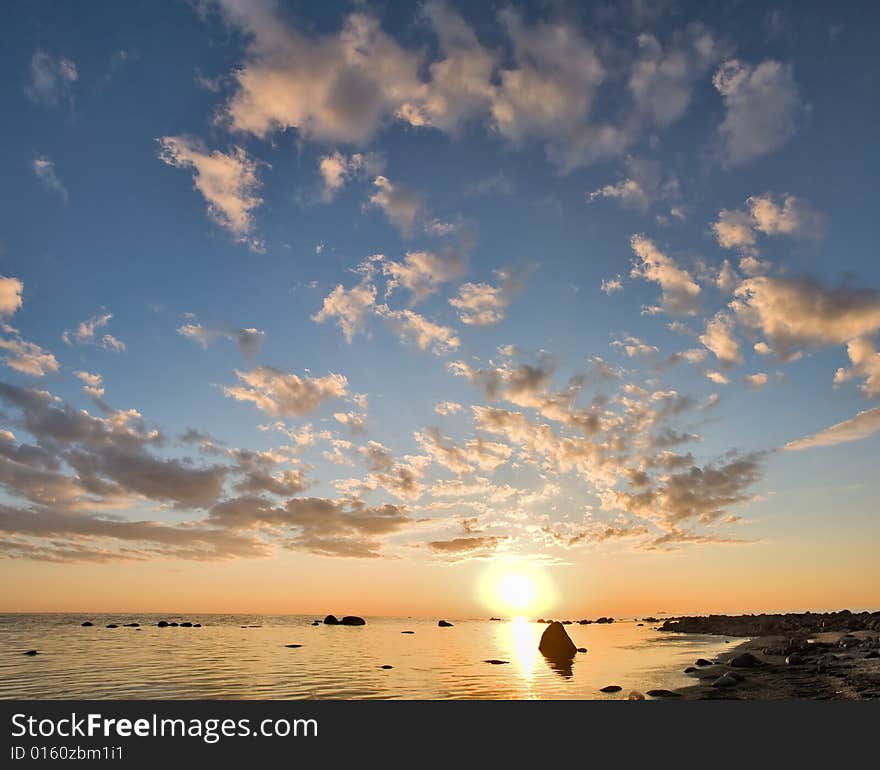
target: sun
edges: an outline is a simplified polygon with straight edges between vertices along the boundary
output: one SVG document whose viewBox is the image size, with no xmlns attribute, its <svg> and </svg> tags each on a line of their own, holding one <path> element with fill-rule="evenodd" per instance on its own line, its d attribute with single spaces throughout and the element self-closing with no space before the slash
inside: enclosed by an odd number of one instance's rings
<svg viewBox="0 0 880 770">
<path fill-rule="evenodd" d="M 482 602 L 492 613 L 500 613 L 508 617 L 522 616 L 552 604 L 555 593 L 548 577 L 541 569 L 527 562 L 503 561 L 492 564 L 481 576 L 479 591 Z"/>
</svg>

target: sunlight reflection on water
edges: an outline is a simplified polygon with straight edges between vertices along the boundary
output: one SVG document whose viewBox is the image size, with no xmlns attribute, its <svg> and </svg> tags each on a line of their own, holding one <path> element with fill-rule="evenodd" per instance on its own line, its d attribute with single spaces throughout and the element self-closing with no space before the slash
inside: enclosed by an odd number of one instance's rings
<svg viewBox="0 0 880 770">
<path fill-rule="evenodd" d="M 453 620 L 454 628 L 438 628 L 435 620 L 404 618 L 368 618 L 366 627 L 311 626 L 313 616 L 148 616 L 39 614 L 31 615 L 0 615 L 0 698 L 288 699 L 311 698 L 364 699 L 369 698 L 444 699 L 449 698 L 520 699 L 625 697 L 630 689 L 675 688 L 691 682 L 681 671 L 699 657 L 712 657 L 727 646 L 723 637 L 665 634 L 629 621 L 605 625 L 565 626 L 576 645 L 590 650 L 576 656 L 569 671 L 555 667 L 536 649 L 545 626 L 520 617 L 509 621 Z M 203 628 L 156 628 L 158 619 L 202 622 Z M 609 683 L 622 686 L 621 696 L 606 696 L 598 690 Z M 132 621 L 141 623 L 140 630 L 121 626 Z M 501 665 L 488 665 L 488 658 L 509 661 Z M 39 656 L 23 656 L 27 649 L 38 649 Z M 95 626 L 85 629 L 79 624 L 88 618 Z M 120 628 L 104 627 L 115 622 Z"/>
</svg>

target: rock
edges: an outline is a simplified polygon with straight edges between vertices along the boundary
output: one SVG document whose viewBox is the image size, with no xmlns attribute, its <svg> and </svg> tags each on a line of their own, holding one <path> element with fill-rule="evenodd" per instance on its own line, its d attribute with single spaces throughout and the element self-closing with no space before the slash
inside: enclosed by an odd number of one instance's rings
<svg viewBox="0 0 880 770">
<path fill-rule="evenodd" d="M 635 625 L 640 626 L 644 626 L 644 624 L 642 623 L 638 623 Z"/>
<path fill-rule="evenodd" d="M 340 625 L 353 626 L 361 626 L 366 625 L 366 621 L 362 618 L 357 616 L 344 616 L 341 621 Z"/>
<path fill-rule="evenodd" d="M 35 656 L 39 654 L 40 653 L 36 650 L 28 650 L 23 653 L 24 655 L 29 656 Z"/>
<path fill-rule="evenodd" d="M 606 693 L 614 693 L 622 691 L 622 687 L 617 685 L 609 685 L 600 689 L 601 692 Z"/>
<path fill-rule="evenodd" d="M 578 653 L 587 653 L 588 651 L 588 649 L 583 647 L 576 648 Z"/>
<path fill-rule="evenodd" d="M 124 627 L 139 628 L 140 624 L 136 622 L 125 624 L 124 623 Z"/>
<path fill-rule="evenodd" d="M 82 627 L 91 627 L 94 625 L 93 623 L 89 621 L 86 621 L 81 624 Z"/>
<path fill-rule="evenodd" d="M 880 651 L 879 651 L 875 649 L 870 651 L 865 655 L 866 660 L 867 659 L 873 659 L 880 658 Z"/>
<path fill-rule="evenodd" d="M 180 627 L 190 627 L 190 629 L 193 625 L 192 622 L 182 622 L 181 624 L 180 622 Z"/>
<path fill-rule="evenodd" d="M 595 621 L 596 624 L 606 624 L 612 621 L 609 618 L 602 616 Z"/>
<path fill-rule="evenodd" d="M 509 661 L 496 659 L 487 659 L 483 662 L 495 665 L 509 664 Z"/>
<path fill-rule="evenodd" d="M 438 623 L 438 627 L 453 627 L 453 624 L 441 619 Z"/>
<path fill-rule="evenodd" d="M 651 616 L 652 617 L 646 617 L 641 620 L 646 623 L 656 623 L 660 621 L 656 618 Z"/>
<path fill-rule="evenodd" d="M 645 700 L 645 695 L 638 691 L 634 690 L 628 694 L 628 700 Z"/>
<path fill-rule="evenodd" d="M 592 624 L 593 620 L 583 619 L 577 622 L 582 625 L 587 625 Z"/>
<path fill-rule="evenodd" d="M 339 625 L 339 620 L 332 614 L 325 617 L 323 621 L 324 625 Z"/>
<path fill-rule="evenodd" d="M 502 619 L 498 617 L 492 617 L 491 616 L 490 621 L 501 621 Z"/>
<path fill-rule="evenodd" d="M 562 624 L 558 622 L 553 622 L 547 628 L 542 635 L 539 645 L 540 652 L 546 657 L 559 660 L 573 658 L 577 651 L 576 647 L 568 635 Z"/>
<path fill-rule="evenodd" d="M 311 625 L 313 626 L 317 626 L 321 625 L 321 621 L 317 620 L 314 620 Z"/>
<path fill-rule="evenodd" d="M 163 628 L 169 626 L 169 622 L 162 620 L 157 623 L 157 627 Z"/>
<path fill-rule="evenodd" d="M 563 626 L 564 625 L 568 625 L 572 624 L 572 621 L 568 620 L 564 620 L 566 621 L 562 621 Z"/>
<path fill-rule="evenodd" d="M 198 623 L 193 624 L 194 629 L 195 628 L 199 628 L 202 627 L 202 624 Z"/>
<path fill-rule="evenodd" d="M 803 656 L 797 653 L 792 653 L 785 658 L 786 665 L 799 665 L 805 663 Z"/>
<path fill-rule="evenodd" d="M 711 684 L 712 687 L 719 688 L 728 688 L 736 686 L 738 683 L 737 679 L 729 674 L 725 674 L 714 680 Z"/>
<path fill-rule="evenodd" d="M 749 652 L 745 652 L 736 656 L 729 661 L 729 666 L 740 668 L 753 668 L 761 665 L 763 663 L 756 656 Z"/>
<path fill-rule="evenodd" d="M 681 697 L 680 693 L 675 692 L 665 689 L 653 689 L 647 691 L 647 695 L 651 697 L 660 698 L 677 697 Z"/>
<path fill-rule="evenodd" d="M 108 624 L 107 623 L 106 628 L 111 629 L 119 628 L 117 624 Z"/>
<path fill-rule="evenodd" d="M 175 622 L 171 622 L 169 625 L 172 627 L 178 627 L 179 625 L 179 623 Z"/>
<path fill-rule="evenodd" d="M 404 630 L 406 631 L 401 631 L 401 634 L 410 635 L 414 634 L 416 632 L 409 630 Z"/>
<path fill-rule="evenodd" d="M 693 666 L 688 666 L 684 671 L 685 674 L 689 674 L 698 671 L 698 668 L 697 668 Z"/>
<path fill-rule="evenodd" d="M 284 646 L 287 648 L 296 649 L 296 648 L 300 648 L 303 646 L 300 644 L 289 644 Z"/>
<path fill-rule="evenodd" d="M 695 666 L 701 667 L 714 665 L 711 661 L 701 658 L 695 661 Z"/>
<path fill-rule="evenodd" d="M 386 664 L 381 666 L 380 665 L 380 669 L 386 670 L 390 670 L 394 668 L 392 667 L 394 666 Z"/>
</svg>

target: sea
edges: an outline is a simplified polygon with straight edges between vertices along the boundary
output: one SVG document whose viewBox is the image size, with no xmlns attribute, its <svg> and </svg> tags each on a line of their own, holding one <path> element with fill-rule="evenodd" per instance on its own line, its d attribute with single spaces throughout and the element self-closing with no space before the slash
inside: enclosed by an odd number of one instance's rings
<svg viewBox="0 0 880 770">
<path fill-rule="evenodd" d="M 546 625 L 524 618 L 498 620 L 445 618 L 453 627 L 438 627 L 438 618 L 366 617 L 366 626 L 313 625 L 314 615 L 182 615 L 41 613 L 0 615 L 0 699 L 516 699 L 626 699 L 633 690 L 673 689 L 694 683 L 683 671 L 699 657 L 711 658 L 743 640 L 717 636 L 669 633 L 636 619 L 617 619 L 613 624 L 565 625 L 576 646 L 588 649 L 569 664 L 549 661 L 537 649 Z M 201 627 L 157 627 L 160 621 L 200 623 Z M 617 694 L 600 692 L 608 684 L 622 688 Z"/>
</svg>

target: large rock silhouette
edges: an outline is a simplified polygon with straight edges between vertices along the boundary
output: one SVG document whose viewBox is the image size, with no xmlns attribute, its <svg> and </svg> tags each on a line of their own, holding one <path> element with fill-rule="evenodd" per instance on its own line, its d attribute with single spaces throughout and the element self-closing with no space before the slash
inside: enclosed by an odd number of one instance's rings
<svg viewBox="0 0 880 770">
<path fill-rule="evenodd" d="M 562 623 L 554 621 L 547 627 L 542 635 L 539 645 L 539 651 L 546 657 L 555 660 L 561 660 L 572 659 L 577 652 L 577 648 L 570 638 Z"/>
</svg>

